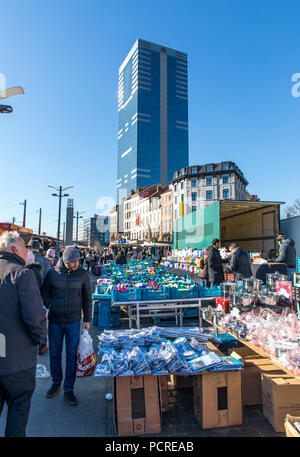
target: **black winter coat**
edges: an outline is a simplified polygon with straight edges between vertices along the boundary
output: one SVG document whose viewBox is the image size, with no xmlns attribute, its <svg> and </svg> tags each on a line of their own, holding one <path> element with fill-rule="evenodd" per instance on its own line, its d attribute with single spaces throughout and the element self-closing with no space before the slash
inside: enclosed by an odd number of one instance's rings
<svg viewBox="0 0 300 457">
<path fill-rule="evenodd" d="M 0 375 L 5 375 L 17 373 L 34 367 L 37 363 L 37 345 L 45 343 L 47 335 L 46 320 L 46 313 L 43 307 L 42 299 L 34 273 L 30 269 L 26 268 L 24 260 L 17 255 L 7 252 L 0 252 Z M 1 344 L 5 337 L 5 347 Z M 5 348 L 5 358 L 1 353 Z"/>
<path fill-rule="evenodd" d="M 118 254 L 118 257 L 117 255 L 115 263 L 121 265 L 127 264 L 127 259 L 125 255 L 123 254 Z"/>
<path fill-rule="evenodd" d="M 295 268 L 296 266 L 296 254 L 295 243 L 292 239 L 286 238 L 288 239 L 283 240 L 280 246 L 279 251 L 279 255 L 276 259 L 276 262 L 282 262 L 286 263 L 287 267 L 290 268 Z"/>
<path fill-rule="evenodd" d="M 80 267 L 75 271 L 69 271 L 65 266 L 61 257 L 56 267 L 49 270 L 42 288 L 42 294 L 45 306 L 49 309 L 48 319 L 51 322 L 63 325 L 67 325 L 81 320 L 82 315 L 82 311 L 84 322 L 90 322 L 92 319 L 92 312 L 91 289 L 89 273 L 84 268 Z"/>
<path fill-rule="evenodd" d="M 239 279 L 249 278 L 252 276 L 250 259 L 248 253 L 240 248 L 236 247 L 232 252 L 229 263 L 231 272 L 236 274 L 236 279 L 241 280 Z"/>
<path fill-rule="evenodd" d="M 40 272 L 41 272 L 41 265 L 38 263 L 28 263 L 30 264 L 26 264 L 26 268 L 31 269 L 34 273 L 40 290 L 42 288 L 43 282 Z"/>
<path fill-rule="evenodd" d="M 220 284 L 220 283 L 224 281 L 224 276 L 222 264 L 223 262 L 219 250 L 215 248 L 212 246 L 210 246 L 207 251 L 208 274 L 208 278 L 210 283 Z"/>
</svg>

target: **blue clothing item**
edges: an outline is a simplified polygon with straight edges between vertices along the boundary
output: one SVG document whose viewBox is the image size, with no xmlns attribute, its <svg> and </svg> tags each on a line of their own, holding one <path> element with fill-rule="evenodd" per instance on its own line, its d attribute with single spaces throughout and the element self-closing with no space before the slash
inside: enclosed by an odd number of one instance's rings
<svg viewBox="0 0 300 457">
<path fill-rule="evenodd" d="M 62 365 L 62 357 L 63 341 L 65 336 L 66 352 L 66 368 L 64 384 L 63 386 L 64 392 L 73 391 L 76 379 L 77 357 L 77 353 L 80 337 L 81 321 L 78 321 L 71 324 L 63 325 L 54 323 L 49 321 L 48 333 L 49 337 L 50 372 L 51 370 L 52 379 L 54 384 L 61 384 L 63 378 Z"/>
<path fill-rule="evenodd" d="M 295 268 L 287 268 L 288 281 L 292 281 L 292 273 L 296 271 Z"/>
</svg>

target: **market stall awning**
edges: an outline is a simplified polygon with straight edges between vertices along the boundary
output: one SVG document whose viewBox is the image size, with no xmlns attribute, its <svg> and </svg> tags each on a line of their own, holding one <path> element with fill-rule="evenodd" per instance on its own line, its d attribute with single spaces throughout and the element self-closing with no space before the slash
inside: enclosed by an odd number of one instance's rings
<svg viewBox="0 0 300 457">
<path fill-rule="evenodd" d="M 280 205 L 285 204 L 285 202 L 267 201 L 251 201 L 245 200 L 247 201 L 225 200 L 220 200 L 220 209 L 221 219 L 225 219 L 225 218 L 239 215 L 248 213 L 249 212 L 274 206 L 275 205 Z"/>
</svg>

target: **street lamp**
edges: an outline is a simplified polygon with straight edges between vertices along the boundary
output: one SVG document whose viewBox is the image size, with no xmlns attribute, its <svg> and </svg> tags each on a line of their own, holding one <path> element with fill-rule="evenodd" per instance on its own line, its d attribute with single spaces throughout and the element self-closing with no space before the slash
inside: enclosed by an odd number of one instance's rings
<svg viewBox="0 0 300 457">
<path fill-rule="evenodd" d="M 70 195 L 68 194 L 62 194 L 62 192 L 64 192 L 69 189 L 73 188 L 73 186 L 70 186 L 66 188 L 62 188 L 62 186 L 61 186 L 58 188 L 48 185 L 48 187 L 52 188 L 59 192 L 58 194 L 52 193 L 52 197 L 53 196 L 59 197 L 58 219 L 58 223 L 57 236 L 58 242 L 59 240 L 60 234 L 60 230 L 61 212 L 61 201 L 62 197 L 67 197 Z"/>
<path fill-rule="evenodd" d="M 0 100 L 2 100 L 10 97 L 14 95 L 20 94 L 24 94 L 24 91 L 22 87 L 21 86 L 18 86 L 10 88 L 0 91 Z M 0 113 L 4 114 L 8 114 L 13 112 L 13 110 L 12 106 L 8 105 L 4 105 L 0 104 Z"/>
<path fill-rule="evenodd" d="M 12 112 L 13 112 L 13 108 L 9 105 L 0 105 L 0 113 L 4 114 L 8 114 Z"/>
<path fill-rule="evenodd" d="M 78 244 L 78 221 L 81 217 L 82 218 L 84 217 L 79 215 L 85 213 L 85 211 L 80 211 L 82 212 L 77 211 L 76 214 L 77 215 L 72 217 L 75 218 L 76 218 L 76 241 Z"/>
</svg>

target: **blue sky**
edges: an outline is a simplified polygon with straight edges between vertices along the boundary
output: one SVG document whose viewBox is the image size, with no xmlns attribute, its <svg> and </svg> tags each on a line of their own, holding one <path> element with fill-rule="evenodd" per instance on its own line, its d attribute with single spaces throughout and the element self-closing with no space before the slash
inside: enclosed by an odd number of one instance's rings
<svg viewBox="0 0 300 457">
<path fill-rule="evenodd" d="M 15 113 L 0 117 L 1 178 L 0 221 L 10 221 L 14 215 L 21 223 L 23 207 L 18 203 L 28 198 L 28 226 L 36 231 L 38 227 L 38 208 L 43 210 L 42 230 L 51 235 L 56 235 L 58 202 L 47 185 L 75 186 L 70 192 L 76 210 L 86 211 L 85 217 L 97 213 L 96 204 L 100 197 L 114 197 L 117 168 L 117 91 L 118 69 L 137 38 L 163 44 L 188 53 L 189 87 L 189 131 L 190 165 L 229 160 L 236 162 L 249 182 L 248 190 L 264 200 L 286 201 L 289 205 L 300 196 L 299 176 L 300 154 L 300 99 L 292 96 L 292 75 L 300 72 L 300 41 L 299 28 L 300 2 L 296 0 L 188 0 L 184 2 L 175 0 L 135 1 L 68 0 L 45 2 L 34 0 L 10 0 L 1 6 L 1 28 L 4 33 L 0 46 L 0 72 L 5 76 L 7 86 L 22 85 L 26 93 L 9 99 Z M 63 204 L 62 220 L 65 218 L 66 198 Z"/>
</svg>

